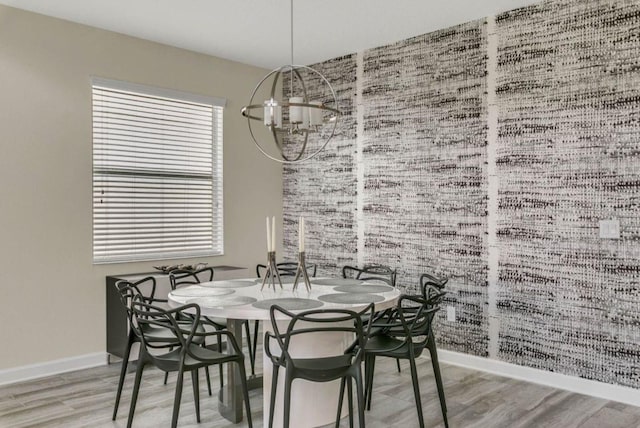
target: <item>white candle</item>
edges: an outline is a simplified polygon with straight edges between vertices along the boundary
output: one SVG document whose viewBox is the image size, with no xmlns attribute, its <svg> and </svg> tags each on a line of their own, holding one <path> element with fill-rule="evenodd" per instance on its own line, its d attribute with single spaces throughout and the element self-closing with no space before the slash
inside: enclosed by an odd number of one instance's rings
<svg viewBox="0 0 640 428">
<path fill-rule="evenodd" d="M 300 251 L 303 252 L 305 251 L 305 241 L 304 237 L 305 233 L 305 228 L 304 217 L 301 217 L 301 235 L 300 239 L 301 239 Z"/>
<path fill-rule="evenodd" d="M 277 127 L 277 111 L 280 107 L 277 101 L 272 98 L 263 102 L 264 107 L 264 115 L 263 113 L 264 121 L 264 125 L 269 127 L 275 124 Z"/>
<path fill-rule="evenodd" d="M 275 107 L 275 111 L 276 119 L 275 117 L 276 128 L 282 128 L 282 107 L 279 105 Z"/>
<path fill-rule="evenodd" d="M 303 108 L 300 106 L 289 106 L 290 123 L 303 123 Z M 303 103 L 303 97 L 289 97 L 289 103 Z"/>
<path fill-rule="evenodd" d="M 272 219 L 272 229 L 271 236 L 272 242 L 271 246 L 272 250 L 270 251 L 275 251 L 276 249 L 276 237 L 275 220 L 275 216 L 273 216 Z"/>
<path fill-rule="evenodd" d="M 309 128 L 310 118 L 310 112 L 308 107 L 303 107 L 303 116 L 302 123 L 300 127 L 303 129 L 307 129 Z"/>
<path fill-rule="evenodd" d="M 319 108 L 309 108 L 310 114 L 310 125 L 313 126 L 317 126 L 322 125 L 322 110 Z M 318 101 L 312 101 L 308 103 L 318 107 L 322 106 L 322 103 Z"/>
<path fill-rule="evenodd" d="M 302 232 L 302 217 L 301 215 L 298 219 L 298 251 L 301 252 L 302 252 Z"/>
<path fill-rule="evenodd" d="M 266 222 L 267 240 L 267 251 L 270 252 L 271 250 L 271 235 L 270 230 L 269 219 L 270 218 L 266 217 Z"/>
<path fill-rule="evenodd" d="M 269 105 L 265 105 L 264 108 L 264 125 L 266 126 L 270 126 L 272 125 L 273 107 Z"/>
</svg>

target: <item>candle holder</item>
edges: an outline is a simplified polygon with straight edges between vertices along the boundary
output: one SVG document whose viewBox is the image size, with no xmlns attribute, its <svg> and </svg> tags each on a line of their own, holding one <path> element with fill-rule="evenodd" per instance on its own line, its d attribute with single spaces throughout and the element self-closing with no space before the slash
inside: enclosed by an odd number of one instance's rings
<svg viewBox="0 0 640 428">
<path fill-rule="evenodd" d="M 276 251 L 269 251 L 267 254 L 267 264 L 265 274 L 262 283 L 261 292 L 266 284 L 272 287 L 275 292 L 276 289 L 276 278 L 281 289 L 283 288 L 282 283 L 277 266 L 276 261 Z"/>
<path fill-rule="evenodd" d="M 298 257 L 298 263 L 293 287 L 293 291 L 295 291 L 298 285 L 298 281 L 301 275 L 306 287 L 309 292 L 311 291 L 311 286 L 305 263 L 305 251 L 300 251 Z"/>
</svg>

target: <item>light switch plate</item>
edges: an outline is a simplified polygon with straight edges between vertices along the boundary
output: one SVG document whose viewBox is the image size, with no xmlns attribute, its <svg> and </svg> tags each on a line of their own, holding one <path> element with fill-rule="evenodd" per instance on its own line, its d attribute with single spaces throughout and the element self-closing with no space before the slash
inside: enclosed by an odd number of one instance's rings
<svg viewBox="0 0 640 428">
<path fill-rule="evenodd" d="M 451 322 L 455 322 L 456 320 L 456 311 L 455 307 L 451 306 L 447 306 L 447 321 Z"/>
<path fill-rule="evenodd" d="M 605 239 L 620 239 L 620 224 L 618 219 L 608 219 L 604 220 L 599 220 L 599 234 L 600 238 Z"/>
</svg>

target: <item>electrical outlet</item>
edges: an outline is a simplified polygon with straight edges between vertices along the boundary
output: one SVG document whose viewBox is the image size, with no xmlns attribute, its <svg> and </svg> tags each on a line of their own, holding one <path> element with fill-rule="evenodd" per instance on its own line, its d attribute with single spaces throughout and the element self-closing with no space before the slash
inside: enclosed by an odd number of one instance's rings
<svg viewBox="0 0 640 428">
<path fill-rule="evenodd" d="M 447 306 L 447 321 L 451 322 L 455 322 L 456 320 L 456 308 L 452 306 Z"/>
<path fill-rule="evenodd" d="M 599 234 L 600 238 L 605 239 L 620 239 L 620 223 L 618 219 L 609 219 L 605 220 L 599 220 Z"/>
</svg>

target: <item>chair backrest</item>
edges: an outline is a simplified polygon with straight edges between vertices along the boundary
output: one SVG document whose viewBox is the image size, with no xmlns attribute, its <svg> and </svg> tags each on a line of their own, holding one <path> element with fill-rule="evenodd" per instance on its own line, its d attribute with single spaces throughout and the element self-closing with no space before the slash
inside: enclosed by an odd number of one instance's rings
<svg viewBox="0 0 640 428">
<path fill-rule="evenodd" d="M 396 308 L 390 321 L 386 323 L 384 329 L 389 334 L 399 338 L 404 338 L 405 343 L 411 343 L 414 350 L 420 350 L 425 347 L 430 335 L 432 335 L 432 325 L 435 314 L 440 308 L 439 306 L 445 293 L 440 293 L 427 299 L 422 296 L 402 295 L 399 299 Z"/>
<path fill-rule="evenodd" d="M 137 295 L 132 299 L 131 310 L 132 315 L 131 328 L 140 340 L 142 346 L 147 349 L 152 348 L 158 349 L 167 347 L 167 343 L 171 342 L 174 347 L 181 346 L 188 349 L 199 326 L 199 322 L 193 322 L 185 324 L 179 324 L 177 318 L 182 315 L 188 310 L 195 319 L 199 319 L 200 313 L 200 307 L 194 303 L 185 305 L 171 310 L 167 310 L 146 302 L 142 296 Z M 160 330 L 165 332 L 166 339 L 162 341 L 158 341 L 157 336 L 153 336 Z M 153 353 L 147 353 L 150 359 L 155 359 Z"/>
<path fill-rule="evenodd" d="M 283 276 L 294 276 L 297 270 L 298 263 L 294 262 L 281 262 L 276 265 L 280 275 Z"/>
<path fill-rule="evenodd" d="M 384 265 L 370 264 L 372 265 L 366 265 L 362 268 L 353 267 L 348 265 L 343 267 L 342 272 L 343 278 L 353 278 L 368 281 L 378 281 L 383 282 L 393 287 L 396 287 L 396 277 L 397 273 L 396 270 Z"/>
<path fill-rule="evenodd" d="M 290 345 L 300 336 L 322 332 L 348 333 L 355 335 L 355 342 L 343 349 L 335 349 L 335 356 L 344 355 L 353 351 L 353 358 L 352 363 L 357 363 L 361 360 L 366 341 L 369 335 L 370 323 L 363 327 L 362 315 L 369 315 L 368 320 L 373 319 L 374 305 L 370 304 L 363 310 L 359 312 L 343 309 L 319 309 L 306 311 L 294 314 L 277 305 L 270 306 L 270 316 L 273 332 L 273 336 L 281 349 L 281 358 L 285 359 L 286 363 L 295 367 L 295 362 L 289 353 Z M 278 324 L 277 320 L 281 321 L 283 317 L 289 320 L 286 331 L 282 331 Z M 270 349 L 268 335 L 265 339 L 265 351 L 269 357 L 273 359 Z M 305 323 L 314 323 L 310 325 Z"/>
<path fill-rule="evenodd" d="M 282 262 L 277 264 L 278 271 L 281 276 L 295 276 L 297 270 L 298 262 Z M 316 276 L 317 265 L 310 263 L 306 263 L 307 273 L 311 278 Z M 261 278 L 267 267 L 261 263 L 256 266 L 256 274 L 258 278 Z"/>
<path fill-rule="evenodd" d="M 439 309 L 438 305 L 431 304 L 428 300 L 415 296 L 406 296 L 399 300 L 398 307 L 399 318 L 408 337 L 414 344 L 419 346 L 426 343 L 426 339 L 431 329 L 431 325 L 434 318 L 435 314 Z M 405 306 L 408 302 L 415 303 L 419 305 L 416 309 L 410 311 L 411 305 Z M 424 337 L 423 341 L 418 340 L 416 344 L 416 337 Z"/>
<path fill-rule="evenodd" d="M 121 302 L 127 312 L 127 316 L 131 324 L 132 315 L 131 310 L 131 305 L 134 298 L 138 296 L 148 301 L 152 301 L 155 297 L 156 285 L 156 281 L 154 277 L 150 276 L 133 282 L 126 280 L 121 280 L 115 283 L 115 287 L 117 288 Z"/>
<path fill-rule="evenodd" d="M 439 278 L 433 275 L 427 273 L 423 273 L 420 277 L 420 285 L 422 296 L 427 299 L 440 293 L 444 290 L 445 286 L 448 282 L 448 278 Z"/>
<path fill-rule="evenodd" d="M 179 287 L 213 281 L 214 275 L 214 271 L 212 267 L 206 267 L 197 271 L 185 270 L 173 270 L 169 275 L 170 284 L 173 291 L 174 290 Z"/>
</svg>

